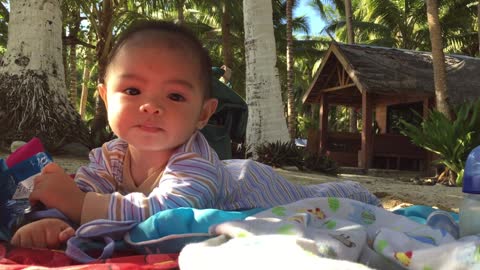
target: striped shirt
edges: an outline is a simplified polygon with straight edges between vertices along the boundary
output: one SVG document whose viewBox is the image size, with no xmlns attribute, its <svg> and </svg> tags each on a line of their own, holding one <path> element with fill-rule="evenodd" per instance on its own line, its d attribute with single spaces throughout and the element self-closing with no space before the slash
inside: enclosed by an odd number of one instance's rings
<svg viewBox="0 0 480 270">
<path fill-rule="evenodd" d="M 217 155 L 200 132 L 196 132 L 186 143 L 178 148 L 170 158 L 163 171 L 153 179 L 147 179 L 148 184 L 137 190 L 127 183 L 124 166 L 127 154 L 128 144 L 119 138 L 106 143 L 100 148 L 93 149 L 90 154 L 90 164 L 79 169 L 76 175 L 75 180 L 80 189 L 87 193 L 82 210 L 81 224 L 85 223 L 94 219 L 131 220 L 142 221 L 162 210 L 181 207 L 190 207 L 199 209 L 212 208 L 226 210 L 248 209 L 255 208 L 268 208 L 278 205 L 290 203 L 301 199 L 315 197 L 345 197 L 380 206 L 380 201 L 366 189 L 356 182 L 350 181 L 324 183 L 315 185 L 297 185 L 290 182 L 275 172 L 271 167 L 252 160 L 220 160 Z"/>
</svg>

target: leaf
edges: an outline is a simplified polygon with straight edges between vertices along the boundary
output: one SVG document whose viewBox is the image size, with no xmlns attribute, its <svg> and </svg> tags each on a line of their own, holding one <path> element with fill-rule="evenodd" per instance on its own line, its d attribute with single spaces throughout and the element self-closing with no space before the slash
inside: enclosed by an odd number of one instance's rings
<svg viewBox="0 0 480 270">
<path fill-rule="evenodd" d="M 415 126 L 400 119 L 400 125 L 401 133 L 409 137 L 414 144 L 438 155 L 440 159 L 435 163 L 443 164 L 450 170 L 458 175 L 465 166 L 465 161 L 468 154 L 473 148 L 480 144 L 480 100 L 465 103 L 454 109 L 455 121 L 448 120 L 441 112 L 434 110 L 430 111 L 428 118 L 421 123 L 420 127 Z M 457 185 L 461 185 L 461 181 L 457 177 Z"/>
</svg>

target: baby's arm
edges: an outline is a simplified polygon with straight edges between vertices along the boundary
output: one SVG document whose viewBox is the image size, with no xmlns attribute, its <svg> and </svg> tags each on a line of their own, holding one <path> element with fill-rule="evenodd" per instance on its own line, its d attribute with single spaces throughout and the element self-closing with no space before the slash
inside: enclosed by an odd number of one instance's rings
<svg viewBox="0 0 480 270">
<path fill-rule="evenodd" d="M 86 192 L 109 193 L 114 192 L 114 183 L 112 174 L 110 170 L 112 168 L 105 161 L 113 156 L 108 154 L 114 150 L 107 148 L 111 145 L 115 146 L 115 142 L 112 143 L 108 142 L 103 147 L 92 150 L 89 157 L 91 162 L 88 166 L 83 166 L 78 170 L 77 175 L 84 179 L 89 179 L 92 181 L 82 181 L 75 183 L 68 174 L 66 174 L 62 168 L 55 164 L 49 164 L 43 169 L 41 174 L 35 178 L 34 189 L 30 196 L 30 200 L 33 205 L 36 201 L 40 201 L 48 208 L 55 208 L 59 210 L 75 223 L 79 224 L 80 222 L 84 199 Z M 107 158 L 103 157 L 106 152 Z"/>
<path fill-rule="evenodd" d="M 75 235 L 74 229 L 61 219 L 47 218 L 33 222 L 21 227 L 14 235 L 11 241 L 11 244 L 16 246 L 28 248 L 28 247 L 45 248 L 55 249 L 60 247 L 60 245 L 66 242 L 71 237 Z"/>
<path fill-rule="evenodd" d="M 131 220 L 142 221 L 154 214 L 163 210 L 181 207 L 210 208 L 214 207 L 218 196 L 219 189 L 218 184 L 216 167 L 212 164 L 194 153 L 190 153 L 176 154 L 172 157 L 159 181 L 159 183 L 148 196 L 138 192 L 123 195 L 118 192 L 110 194 L 101 194 L 94 192 L 88 192 L 85 198 L 82 215 L 81 224 L 96 219 L 125 220 Z"/>
</svg>

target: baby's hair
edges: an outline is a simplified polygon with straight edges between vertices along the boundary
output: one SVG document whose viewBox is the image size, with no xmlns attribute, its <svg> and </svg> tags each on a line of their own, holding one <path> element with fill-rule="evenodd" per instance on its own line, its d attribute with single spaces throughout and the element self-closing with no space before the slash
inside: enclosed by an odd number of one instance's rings
<svg viewBox="0 0 480 270">
<path fill-rule="evenodd" d="M 111 63 L 118 53 L 121 47 L 130 39 L 138 33 L 150 31 L 169 34 L 165 38 L 176 38 L 175 42 L 181 42 L 189 47 L 189 48 L 199 60 L 201 80 L 204 88 L 204 96 L 207 98 L 211 97 L 211 81 L 212 75 L 211 66 L 211 59 L 207 50 L 203 46 L 199 39 L 188 28 L 172 22 L 156 20 L 142 21 L 137 21 L 133 23 L 124 31 L 120 35 L 112 49 L 108 57 L 106 65 L 105 77 L 107 76 L 109 67 Z M 185 63 L 186 66 L 193 63 Z"/>
</svg>

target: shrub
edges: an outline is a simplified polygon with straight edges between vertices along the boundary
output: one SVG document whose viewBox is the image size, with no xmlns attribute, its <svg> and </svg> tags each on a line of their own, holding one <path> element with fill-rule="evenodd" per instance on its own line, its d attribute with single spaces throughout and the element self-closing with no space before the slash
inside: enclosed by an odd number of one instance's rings
<svg viewBox="0 0 480 270">
<path fill-rule="evenodd" d="M 309 170 L 331 174 L 336 174 L 338 169 L 337 163 L 332 159 L 324 155 L 312 154 L 301 147 L 296 146 L 294 142 L 282 142 L 279 141 L 275 142 L 269 142 L 256 146 L 257 155 L 258 155 L 257 161 L 274 167 L 295 166 L 301 170 L 305 168 Z"/>
<path fill-rule="evenodd" d="M 410 138 L 413 143 L 427 150 L 439 155 L 437 163 L 445 165 L 446 168 L 452 172 L 451 177 L 456 177 L 456 186 L 462 186 L 462 172 L 465 166 L 466 159 L 470 151 L 475 147 L 480 144 L 480 100 L 473 102 L 469 102 L 462 105 L 454 110 L 455 120 L 451 121 L 446 118 L 441 112 L 434 110 L 429 113 L 429 117 L 423 121 L 420 127 L 415 126 L 400 119 L 402 133 Z"/>
<path fill-rule="evenodd" d="M 314 154 L 307 152 L 306 153 L 304 159 L 304 167 L 310 170 L 317 171 L 329 174 L 334 174 L 336 175 L 338 170 L 338 166 L 336 162 L 332 159 L 329 157 L 325 155 Z"/>
<path fill-rule="evenodd" d="M 282 142 L 279 141 L 275 142 L 268 142 L 256 146 L 255 149 L 258 156 L 256 161 L 269 165 L 273 167 L 294 166 L 300 169 L 303 169 L 303 163 L 304 149 L 296 146 L 294 142 Z"/>
</svg>

